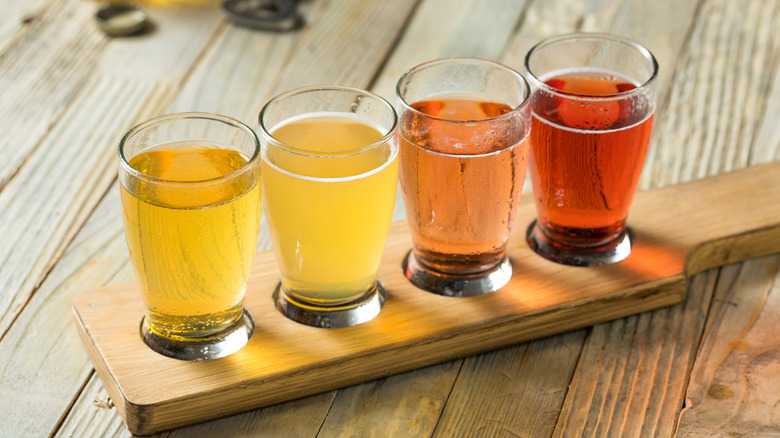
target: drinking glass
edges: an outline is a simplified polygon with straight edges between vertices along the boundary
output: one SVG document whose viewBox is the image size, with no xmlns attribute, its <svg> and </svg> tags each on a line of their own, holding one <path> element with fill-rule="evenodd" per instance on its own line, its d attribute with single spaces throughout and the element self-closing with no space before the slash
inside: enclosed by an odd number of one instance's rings
<svg viewBox="0 0 780 438">
<path fill-rule="evenodd" d="M 307 325 L 326 328 L 351 326 L 370 320 L 378 314 L 385 300 L 385 292 L 377 281 L 377 274 L 392 217 L 397 183 L 398 147 L 394 136 L 397 123 L 396 113 L 387 101 L 369 92 L 345 86 L 314 86 L 289 91 L 274 98 L 265 105 L 258 118 L 265 146 L 263 157 L 264 202 L 275 253 L 282 280 L 274 294 L 277 308 L 288 318 Z"/>
<path fill-rule="evenodd" d="M 235 352 L 249 340 L 255 324 L 243 307 L 246 286 L 256 249 L 260 220 L 261 196 L 260 171 L 260 146 L 256 133 L 240 122 L 221 115 L 204 113 L 177 113 L 154 118 L 131 129 L 119 143 L 119 180 L 125 235 L 132 262 L 146 309 L 141 328 L 143 340 L 154 351 L 173 358 L 185 360 L 201 360 L 219 358 Z"/>
<path fill-rule="evenodd" d="M 512 266 L 505 250 L 526 172 L 530 123 L 529 87 L 520 74 L 498 63 L 472 58 L 449 58 L 421 64 L 402 76 L 397 85 L 401 155 L 400 182 L 414 248 L 406 257 L 403 267 L 406 277 L 419 288 L 445 296 L 474 296 L 494 291 L 505 285 L 512 276 Z"/>
<path fill-rule="evenodd" d="M 626 220 L 644 162 L 652 129 L 656 104 L 656 81 L 658 66 L 652 54 L 639 44 L 617 36 L 600 34 L 571 34 L 546 39 L 532 48 L 525 58 L 526 73 L 532 88 L 532 122 L 530 170 L 538 219 L 528 228 L 527 241 L 532 249 L 545 258 L 563 264 L 579 266 L 594 266 L 615 263 L 628 256 L 631 249 L 632 235 L 626 225 Z"/>
</svg>

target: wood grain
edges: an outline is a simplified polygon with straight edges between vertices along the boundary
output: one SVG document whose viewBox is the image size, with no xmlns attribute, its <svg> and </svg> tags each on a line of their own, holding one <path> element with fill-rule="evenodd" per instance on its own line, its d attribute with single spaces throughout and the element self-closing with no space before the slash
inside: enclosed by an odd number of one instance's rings
<svg viewBox="0 0 780 438">
<path fill-rule="evenodd" d="M 396 98 L 395 89 L 397 82 L 404 73 L 413 67 L 424 62 L 447 57 L 475 57 L 498 61 L 512 35 L 515 27 L 526 7 L 526 1 L 506 0 L 492 1 L 490 7 L 484 7 L 484 2 L 473 0 L 454 2 L 443 0 L 429 0 L 422 2 L 416 10 L 400 40 L 371 87 L 372 91 L 394 103 Z M 441 13 L 444 9 L 448 11 L 447 20 L 441 20 Z"/>
<path fill-rule="evenodd" d="M 118 203 L 118 191 L 114 190 L 100 205 L 88 222 L 88 232 L 80 233 L 37 291 L 0 342 L 0 413 L 0 430 L 6 436 L 44 436 L 50 433 L 68 407 L 74 394 L 78 394 L 92 370 L 88 357 L 77 339 L 78 335 L 68 308 L 85 287 L 97 287 L 133 278 L 127 255 L 123 235 L 115 226 L 118 216 L 113 213 Z"/>
<path fill-rule="evenodd" d="M 304 437 L 316 435 L 322 424 L 322 420 L 328 413 L 337 391 L 328 392 L 284 403 L 277 404 L 255 412 L 250 415 L 242 414 L 190 427 L 180 429 L 166 434 L 166 438 L 187 438 L 191 437 L 228 438 L 233 438 L 237 436 L 254 437 L 258 436 L 279 437 Z"/>
<path fill-rule="evenodd" d="M 764 115 L 760 110 L 769 92 L 774 69 L 777 65 L 778 41 L 780 29 L 776 24 L 780 18 L 780 6 L 774 0 L 752 0 L 741 2 L 733 2 L 726 0 L 708 0 L 703 2 L 687 47 L 676 67 L 668 104 L 659 114 L 658 124 L 649 149 L 647 161 L 640 184 L 642 188 L 663 186 L 745 167 L 753 154 L 762 154 L 778 147 L 771 144 L 754 145 L 754 137 Z M 770 130 L 780 129 L 774 122 Z M 778 134 L 765 133 L 770 139 Z"/>
<path fill-rule="evenodd" d="M 529 436 L 534 437 L 551 436 L 586 335 L 585 329 L 559 336 L 551 337 L 464 359 L 463 366 L 436 428 L 435 437 Z"/>
<path fill-rule="evenodd" d="M 274 87 L 274 95 L 291 89 L 309 85 L 330 83 L 360 87 L 368 87 L 378 68 L 386 58 L 400 35 L 400 31 L 416 2 L 412 0 L 384 1 L 334 1 L 313 20 L 315 24 L 305 29 L 295 53 L 281 72 Z"/>
<path fill-rule="evenodd" d="M 431 436 L 436 426 L 441 411 L 450 394 L 454 382 L 460 371 L 460 361 L 454 361 L 345 388 L 340 390 L 317 436 L 322 437 L 409 436 Z"/>
<path fill-rule="evenodd" d="M 780 428 L 780 418 L 777 414 L 780 406 L 780 333 L 777 329 L 777 322 L 780 318 L 780 255 L 745 262 L 731 268 L 727 275 L 722 275 L 714 296 L 707 327 L 698 357 L 690 379 L 676 437 L 740 436 L 763 437 L 776 436 Z"/>
<path fill-rule="evenodd" d="M 761 124 L 755 137 L 752 141 L 752 146 L 750 156 L 750 165 L 768 162 L 775 160 L 780 160 L 780 126 L 777 122 L 780 111 L 780 49 L 780 32 L 774 32 L 772 45 L 774 48 L 774 58 L 769 71 L 774 71 L 774 76 L 771 81 L 771 91 L 767 94 L 767 98 L 763 104 L 764 110 L 761 116 Z"/>
<path fill-rule="evenodd" d="M 33 27 L 33 23 L 38 19 L 45 7 L 49 7 L 53 0 L 6 0 L 3 5 L 4 16 L 0 23 L 0 56 L 16 40 L 20 38 Z"/>
<path fill-rule="evenodd" d="M 119 438 L 128 438 L 132 436 L 114 410 L 109 407 L 110 398 L 96 374 L 92 373 L 91 377 L 77 399 L 70 414 L 56 432 L 54 437 L 61 438 L 68 438 L 93 436 Z M 104 407 L 99 407 L 95 404 L 96 400 L 105 403 Z"/>
<path fill-rule="evenodd" d="M 17 172 L 32 151 L 37 148 L 51 126 L 56 123 L 88 76 L 105 44 L 105 39 L 90 22 L 97 6 L 93 3 L 76 0 L 63 0 L 54 2 L 38 15 L 27 9 L 16 10 L 23 15 L 36 17 L 14 38 L 14 43 L 7 48 L 0 58 L 0 101 L 4 102 L 0 108 L 0 126 L 5 134 L 0 139 L 0 189 Z"/>
<path fill-rule="evenodd" d="M 685 303 L 604 324 L 594 326 L 586 343 L 553 436 L 557 437 L 580 436 L 601 437 L 624 436 L 670 436 L 674 429 L 683 398 L 678 388 L 685 385 L 700 338 L 717 272 L 711 271 L 692 278 Z"/>
<path fill-rule="evenodd" d="M 259 253 L 249 285 L 245 305 L 255 317 L 257 333 L 241 351 L 223 360 L 195 363 L 181 362 L 159 356 L 147 349 L 136 334 L 142 310 L 134 283 L 125 283 L 83 294 L 74 307 L 82 339 L 120 414 L 134 433 L 148 433 L 306 395 L 478 352 L 575 328 L 678 302 L 682 299 L 684 256 L 703 241 L 717 240 L 728 234 L 747 234 L 755 230 L 768 230 L 766 236 L 780 249 L 780 202 L 755 214 L 764 202 L 744 194 L 762 194 L 764 199 L 780 199 L 780 187 L 777 183 L 779 162 L 701 181 L 638 194 L 634 208 L 640 215 L 632 222 L 638 241 L 631 255 L 620 264 L 586 270 L 554 264 L 536 256 L 523 244 L 520 230 L 513 235 L 508 251 L 517 273 L 502 291 L 462 301 L 420 292 L 408 283 L 398 267 L 411 244 L 404 223 L 393 224 L 379 276 L 390 296 L 380 316 L 369 323 L 336 331 L 320 330 L 287 321 L 277 313 L 269 296 L 278 281 L 273 253 Z M 520 223 L 529 222 L 535 212 L 527 202 L 517 212 Z M 695 218 L 697 227 L 671 224 L 669 215 Z M 434 314 L 423 309 L 437 309 Z M 732 190 L 741 186 L 744 192 Z"/>
</svg>

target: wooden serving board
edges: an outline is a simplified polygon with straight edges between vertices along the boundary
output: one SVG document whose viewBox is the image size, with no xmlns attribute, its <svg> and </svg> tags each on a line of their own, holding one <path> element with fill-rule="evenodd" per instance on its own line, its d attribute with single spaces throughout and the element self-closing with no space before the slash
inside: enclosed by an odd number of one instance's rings
<svg viewBox="0 0 780 438">
<path fill-rule="evenodd" d="M 520 207 L 508 251 L 515 270 L 509 285 L 494 293 L 472 298 L 454 298 L 435 295 L 417 289 L 404 278 L 400 263 L 412 245 L 405 223 L 395 223 L 390 232 L 379 277 L 389 296 L 378 318 L 354 327 L 332 330 L 304 326 L 288 320 L 275 310 L 271 296 L 278 281 L 277 267 L 271 251 L 257 254 L 245 304 L 257 324 L 253 335 L 244 349 L 223 359 L 201 362 L 183 362 L 153 353 L 141 340 L 139 326 L 144 309 L 134 281 L 84 292 L 74 303 L 74 313 L 82 341 L 118 411 L 133 434 L 149 434 L 212 419 L 377 378 L 681 302 L 685 295 L 685 276 L 720 265 L 780 251 L 780 161 L 690 183 L 637 193 L 629 219 L 637 240 L 630 256 L 618 264 L 595 268 L 581 268 L 558 265 L 536 256 L 524 242 L 526 228 L 536 215 L 530 194 L 526 194 Z"/>
</svg>

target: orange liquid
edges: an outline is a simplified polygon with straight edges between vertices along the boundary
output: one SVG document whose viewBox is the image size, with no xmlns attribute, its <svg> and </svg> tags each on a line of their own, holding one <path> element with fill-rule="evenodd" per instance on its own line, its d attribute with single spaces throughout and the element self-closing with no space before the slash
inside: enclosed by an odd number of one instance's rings
<svg viewBox="0 0 780 438">
<path fill-rule="evenodd" d="M 618 237 L 624 228 L 630 205 L 637 187 L 652 130 L 653 118 L 649 104 L 642 95 L 618 100 L 595 100 L 584 105 L 580 102 L 538 92 L 534 98 L 531 138 L 532 144 L 530 175 L 532 179 L 538 214 L 538 224 L 544 235 L 558 243 L 587 246 L 603 244 Z M 593 96 L 607 96 L 634 89 L 636 85 L 623 78 L 616 78 L 604 72 L 584 72 L 582 76 L 562 75 L 546 80 L 548 85 L 567 92 Z"/>
<path fill-rule="evenodd" d="M 507 105 L 473 100 L 447 99 L 422 101 L 411 106 L 429 117 L 411 112 L 401 114 L 401 158 L 400 181 L 416 255 L 421 264 L 431 270 L 457 274 L 477 273 L 494 267 L 504 259 L 506 243 L 515 214 L 526 171 L 528 144 L 523 126 L 515 117 L 490 120 L 485 119 L 505 114 L 512 109 Z"/>
</svg>

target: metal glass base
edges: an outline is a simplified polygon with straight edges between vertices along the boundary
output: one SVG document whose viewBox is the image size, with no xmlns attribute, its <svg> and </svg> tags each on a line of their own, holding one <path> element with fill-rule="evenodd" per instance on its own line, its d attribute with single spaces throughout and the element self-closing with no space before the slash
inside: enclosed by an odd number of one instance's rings
<svg viewBox="0 0 780 438">
<path fill-rule="evenodd" d="M 229 328 L 206 338 L 195 341 L 183 341 L 166 338 L 150 330 L 144 318 L 141 322 L 141 333 L 143 341 L 154 351 L 165 356 L 180 360 L 191 361 L 200 361 L 221 358 L 229 355 L 237 351 L 247 343 L 253 332 L 255 325 L 253 319 L 246 309 L 244 310 L 242 316 Z"/>
<path fill-rule="evenodd" d="M 476 274 L 462 275 L 455 275 L 430 271 L 421 265 L 411 250 L 403 262 L 403 268 L 406 278 L 419 288 L 436 294 L 453 297 L 472 297 L 495 291 L 507 284 L 512 277 L 512 262 L 507 258 L 493 269 Z"/>
<path fill-rule="evenodd" d="M 354 301 L 334 307 L 319 307 L 306 303 L 299 302 L 285 293 L 280 283 L 276 287 L 273 296 L 276 307 L 283 315 L 292 320 L 305 325 L 316 327 L 332 329 L 353 326 L 370 320 L 378 315 L 385 301 L 386 292 L 378 281 L 376 286 Z"/>
<path fill-rule="evenodd" d="M 570 266 L 591 267 L 616 263 L 626 258 L 630 254 L 633 238 L 633 232 L 627 227 L 615 240 L 603 245 L 592 247 L 572 247 L 566 248 L 554 245 L 547 239 L 543 235 L 536 225 L 536 221 L 532 221 L 526 233 L 526 240 L 530 248 L 541 256 L 554 262 Z"/>
</svg>

